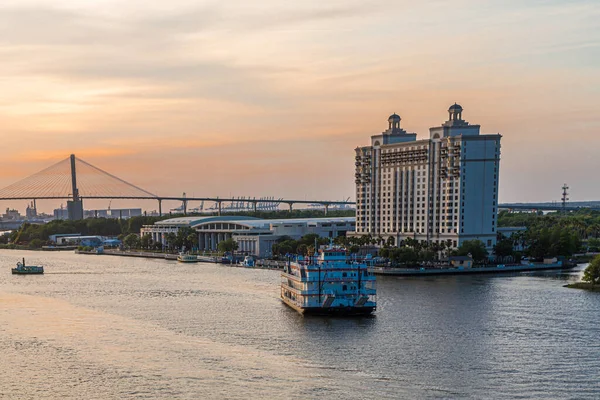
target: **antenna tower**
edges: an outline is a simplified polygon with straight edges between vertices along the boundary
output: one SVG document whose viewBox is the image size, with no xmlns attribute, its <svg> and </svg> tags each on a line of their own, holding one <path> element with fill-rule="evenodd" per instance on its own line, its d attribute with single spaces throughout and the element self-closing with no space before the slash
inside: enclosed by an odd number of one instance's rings
<svg viewBox="0 0 600 400">
<path fill-rule="evenodd" d="M 568 190 L 569 188 L 566 183 L 564 183 L 562 189 L 563 190 L 562 197 L 562 207 L 563 213 L 566 213 L 566 209 L 567 201 L 570 199 L 566 196 L 568 196 Z"/>
</svg>

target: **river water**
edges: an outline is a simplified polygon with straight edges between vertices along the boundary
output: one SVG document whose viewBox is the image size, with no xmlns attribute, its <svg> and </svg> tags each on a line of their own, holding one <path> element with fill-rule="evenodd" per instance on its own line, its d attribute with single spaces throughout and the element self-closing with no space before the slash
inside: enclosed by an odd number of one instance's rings
<svg viewBox="0 0 600 400">
<path fill-rule="evenodd" d="M 100 256 L 2 250 L 0 254 L 0 399 L 133 399 L 270 398 L 303 399 L 445 398 L 600 399 L 600 294 L 561 287 L 567 282 L 579 279 L 581 269 L 567 273 L 539 272 L 500 276 L 427 277 L 417 278 L 378 277 L 378 309 L 374 317 L 357 319 L 303 317 L 279 302 L 279 272 L 247 269 L 208 264 L 179 264 L 172 261 Z M 10 269 L 21 256 L 31 265 L 43 264 L 47 272 L 42 276 L 11 276 Z"/>
</svg>

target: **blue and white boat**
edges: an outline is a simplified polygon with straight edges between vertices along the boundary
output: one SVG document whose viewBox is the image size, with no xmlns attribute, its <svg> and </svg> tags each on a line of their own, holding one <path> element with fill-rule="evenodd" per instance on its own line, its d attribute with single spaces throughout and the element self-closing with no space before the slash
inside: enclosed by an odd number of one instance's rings
<svg viewBox="0 0 600 400">
<path fill-rule="evenodd" d="M 29 266 L 25 265 L 25 259 L 23 258 L 22 262 L 17 262 L 17 264 L 16 268 L 11 268 L 12 274 L 19 274 L 23 275 L 30 274 L 43 274 L 45 269 L 41 266 Z"/>
<path fill-rule="evenodd" d="M 253 256 L 245 256 L 244 260 L 241 262 L 240 263 L 241 266 L 246 267 L 255 267 L 255 261 Z"/>
<path fill-rule="evenodd" d="M 187 253 L 180 252 L 177 257 L 177 261 L 179 262 L 186 263 L 195 263 L 199 261 L 197 255 L 195 255 Z"/>
<path fill-rule="evenodd" d="M 362 260 L 352 259 L 344 248 L 330 245 L 319 250 L 314 256 L 290 258 L 281 275 L 281 299 L 287 305 L 302 314 L 337 315 L 368 315 L 376 310 L 376 278 L 369 270 L 367 263 Z"/>
</svg>

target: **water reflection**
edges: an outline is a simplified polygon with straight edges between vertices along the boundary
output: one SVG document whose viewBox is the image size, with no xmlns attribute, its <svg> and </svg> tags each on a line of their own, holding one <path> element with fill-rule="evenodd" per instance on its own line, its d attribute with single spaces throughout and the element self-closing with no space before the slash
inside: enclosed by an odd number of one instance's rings
<svg viewBox="0 0 600 400">
<path fill-rule="evenodd" d="M 372 318 L 350 318 L 304 317 L 279 302 L 279 272 L 221 267 L 213 264 L 183 265 L 161 260 L 142 260 L 103 256 L 94 257 L 52 253 L 43 254 L 47 275 L 40 277 L 12 277 L 8 267 L 0 272 L 0 347 L 3 363 L 15 367 L 0 373 L 0 387 L 9 398 L 186 398 L 360 398 L 569 398 L 598 398 L 597 377 L 600 373 L 600 349 L 596 342 L 600 331 L 597 321 L 600 294 L 562 288 L 565 282 L 579 278 L 582 271 L 521 274 L 414 278 L 378 278 L 378 310 Z M 42 253 L 0 251 L 0 263 L 7 266 L 22 256 L 40 264 Z"/>
</svg>

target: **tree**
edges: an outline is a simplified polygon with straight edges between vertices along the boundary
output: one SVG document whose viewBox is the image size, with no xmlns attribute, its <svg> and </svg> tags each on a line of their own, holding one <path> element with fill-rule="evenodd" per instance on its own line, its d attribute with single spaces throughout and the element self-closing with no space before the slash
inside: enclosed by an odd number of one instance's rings
<svg viewBox="0 0 600 400">
<path fill-rule="evenodd" d="M 177 236 L 175 233 L 171 232 L 165 234 L 165 238 L 166 244 L 169 249 L 172 249 L 176 244 Z"/>
<path fill-rule="evenodd" d="M 194 232 L 195 233 L 191 233 L 186 237 L 185 244 L 186 248 L 189 249 L 193 249 L 198 247 L 198 234 Z"/>
<path fill-rule="evenodd" d="M 34 249 L 38 249 L 42 247 L 43 245 L 43 241 L 37 238 L 35 239 L 33 239 L 29 244 L 29 248 Z"/>
<path fill-rule="evenodd" d="M 180 249 L 184 247 L 189 250 L 190 249 L 197 245 L 197 235 L 196 231 L 192 228 L 188 227 L 183 227 L 178 230 L 174 243 L 175 247 Z M 193 239 L 191 238 L 193 235 Z"/>
<path fill-rule="evenodd" d="M 385 258 L 389 258 L 390 254 L 390 248 L 386 247 L 382 247 L 384 248 L 380 248 L 378 252 L 379 256 Z"/>
<path fill-rule="evenodd" d="M 146 234 L 142 236 L 140 240 L 140 244 L 142 248 L 149 249 L 152 245 L 153 242 L 152 237 L 150 234 Z"/>
<path fill-rule="evenodd" d="M 329 243 L 329 239 L 324 237 L 321 237 L 317 234 L 306 234 L 297 241 L 297 245 L 301 245 L 303 244 L 307 246 L 312 246 L 314 249 L 315 242 L 319 245 L 327 244 Z"/>
<path fill-rule="evenodd" d="M 513 241 L 509 238 L 502 237 L 496 244 L 494 247 L 494 254 L 498 257 L 503 257 L 512 256 L 514 252 L 513 249 Z"/>
<path fill-rule="evenodd" d="M 297 246 L 297 248 L 296 252 L 300 255 L 308 255 L 308 246 L 305 244 L 301 244 Z"/>
<path fill-rule="evenodd" d="M 583 281 L 590 283 L 594 285 L 600 283 L 600 255 L 597 255 L 590 263 L 586 269 L 585 268 L 584 274 L 582 278 Z"/>
<path fill-rule="evenodd" d="M 416 250 L 410 247 L 402 247 L 390 249 L 390 259 L 394 264 L 398 263 L 407 264 L 416 264 L 419 260 L 418 254 Z"/>
<path fill-rule="evenodd" d="M 409 247 L 415 249 L 417 249 L 418 245 L 418 241 L 413 238 L 407 237 L 403 242 L 404 246 Z"/>
<path fill-rule="evenodd" d="M 432 250 L 426 249 L 422 249 L 418 254 L 419 260 L 424 261 L 433 261 L 435 258 L 435 254 Z"/>
<path fill-rule="evenodd" d="M 474 261 L 479 262 L 485 261 L 488 256 L 488 252 L 483 242 L 476 240 L 469 240 L 464 242 L 457 248 L 457 255 L 462 256 L 466 256 L 470 254 Z"/>
<path fill-rule="evenodd" d="M 334 243 L 337 245 L 344 246 L 344 247 L 348 246 L 350 242 L 348 237 L 341 235 L 334 238 Z"/>
<path fill-rule="evenodd" d="M 238 244 L 234 239 L 230 238 L 223 241 L 219 242 L 218 246 L 218 250 L 223 253 L 228 252 L 232 252 L 238 249 Z"/>
<path fill-rule="evenodd" d="M 596 238 L 589 238 L 588 241 L 587 245 L 588 247 L 588 251 L 592 252 L 596 252 L 600 251 L 600 239 Z"/>
<path fill-rule="evenodd" d="M 389 236 L 385 243 L 385 246 L 388 247 L 393 247 L 395 243 L 395 238 L 393 236 Z"/>
<path fill-rule="evenodd" d="M 138 248 L 140 245 L 140 240 L 138 236 L 138 235 L 132 233 L 132 234 L 127 235 L 124 239 L 123 243 L 129 248 L 131 249 Z"/>
</svg>

